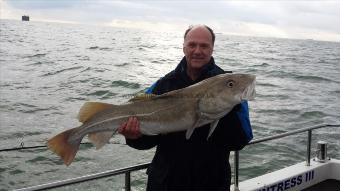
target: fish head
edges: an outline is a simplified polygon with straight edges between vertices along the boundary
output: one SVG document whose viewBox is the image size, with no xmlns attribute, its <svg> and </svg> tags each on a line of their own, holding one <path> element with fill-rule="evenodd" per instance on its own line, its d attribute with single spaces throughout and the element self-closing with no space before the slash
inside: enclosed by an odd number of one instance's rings
<svg viewBox="0 0 340 191">
<path fill-rule="evenodd" d="M 208 82 L 206 86 L 204 95 L 200 101 L 200 105 L 199 105 L 201 112 L 207 113 L 221 117 L 220 115 L 224 115 L 230 111 L 234 106 L 240 103 L 245 100 L 250 100 L 254 99 L 255 95 L 255 79 L 256 79 L 255 75 L 247 74 L 221 74 L 214 77 L 209 78 Z"/>
</svg>

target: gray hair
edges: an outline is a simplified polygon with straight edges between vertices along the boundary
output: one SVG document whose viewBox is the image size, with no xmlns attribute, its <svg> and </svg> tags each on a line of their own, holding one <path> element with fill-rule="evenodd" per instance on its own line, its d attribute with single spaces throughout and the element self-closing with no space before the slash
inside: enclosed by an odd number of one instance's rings
<svg viewBox="0 0 340 191">
<path fill-rule="evenodd" d="M 214 45 L 215 39 L 215 35 L 212 29 L 209 27 L 205 25 L 201 25 L 204 27 L 209 31 L 212 37 L 212 42 Z M 184 38 L 184 40 L 189 32 L 190 31 L 196 26 L 198 25 L 190 25 L 188 29 L 185 31 Z"/>
</svg>

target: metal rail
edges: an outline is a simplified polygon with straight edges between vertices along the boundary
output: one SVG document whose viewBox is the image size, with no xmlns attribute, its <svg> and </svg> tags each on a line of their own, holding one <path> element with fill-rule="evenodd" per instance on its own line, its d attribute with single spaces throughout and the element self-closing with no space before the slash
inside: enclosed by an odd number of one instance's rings
<svg viewBox="0 0 340 191">
<path fill-rule="evenodd" d="M 34 191 L 50 189 L 54 188 L 61 187 L 73 184 L 89 181 L 107 177 L 114 176 L 122 174 L 125 174 L 125 189 L 126 191 L 130 191 L 131 189 L 130 182 L 130 176 L 131 172 L 139 170 L 146 169 L 149 165 L 151 163 L 143 163 L 145 164 L 141 164 L 124 168 L 106 171 L 98 173 L 87 175 L 69 179 L 54 182 L 50 183 L 43 184 L 25 188 L 23 188 L 15 190 L 16 191 Z"/>
<path fill-rule="evenodd" d="M 143 164 L 137 165 L 119 169 L 106 171 L 98 173 L 88 175 L 60 181 L 39 185 L 20 189 L 14 191 L 30 191 L 43 190 L 55 188 L 64 186 L 93 180 L 123 174 L 125 174 L 125 191 L 131 191 L 131 172 L 139 170 L 146 169 L 151 163 L 145 163 Z M 306 165 L 309 166 L 310 164 L 311 152 L 311 148 L 312 130 L 328 127 L 340 127 L 340 125 L 330 125 L 324 124 L 326 125 L 320 125 L 311 127 L 303 128 L 275 135 L 253 140 L 247 145 L 251 145 L 276 139 L 282 138 L 287 136 L 294 135 L 304 132 L 308 132 L 307 148 L 306 161 Z M 239 152 L 235 150 L 234 159 L 234 191 L 238 191 L 239 181 Z"/>
<path fill-rule="evenodd" d="M 287 132 L 278 134 L 277 135 L 269 136 L 251 141 L 248 145 L 251 145 L 259 143 L 277 139 L 285 137 L 292 135 L 295 135 L 304 132 L 308 132 L 307 148 L 306 161 L 306 165 L 310 167 L 311 152 L 312 132 L 312 130 L 328 127 L 340 127 L 340 125 L 335 125 L 323 124 L 325 125 L 320 125 L 316 126 L 303 128 Z M 238 186 L 239 188 L 239 181 L 238 177 L 239 173 L 239 159 L 238 154 L 239 156 L 239 151 L 235 151 L 234 164 L 234 191 L 239 191 Z"/>
</svg>

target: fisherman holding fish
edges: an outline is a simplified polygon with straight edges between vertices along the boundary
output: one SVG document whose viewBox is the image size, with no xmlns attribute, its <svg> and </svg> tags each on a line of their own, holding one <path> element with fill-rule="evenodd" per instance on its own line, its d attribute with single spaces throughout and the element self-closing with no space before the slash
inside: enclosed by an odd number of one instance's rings
<svg viewBox="0 0 340 191">
<path fill-rule="evenodd" d="M 87 102 L 80 108 L 78 119 L 82 124 L 77 127 L 69 129 L 54 136 L 47 141 L 48 148 L 61 157 L 67 166 L 72 163 L 79 149 L 79 145 L 85 136 L 99 149 L 109 142 L 112 136 L 117 132 L 125 136 L 128 145 L 137 149 L 149 149 L 156 146 L 156 153 L 147 171 L 148 179 L 146 191 L 224 191 L 230 189 L 230 172 L 229 155 L 230 151 L 242 149 L 252 138 L 252 133 L 249 120 L 248 107 L 246 100 L 251 100 L 255 94 L 255 76 L 250 74 L 234 74 L 226 73 L 215 64 L 212 56 L 215 36 L 212 30 L 208 26 L 197 25 L 189 28 L 185 33 L 184 38 L 183 51 L 185 55 L 174 71 L 169 73 L 155 83 L 149 90 L 147 96 L 138 96 L 121 105 L 97 102 Z"/>
<path fill-rule="evenodd" d="M 156 152 L 151 164 L 147 170 L 148 178 L 147 187 L 146 191 L 225 191 L 230 190 L 231 178 L 231 173 L 229 161 L 229 155 L 230 151 L 242 149 L 252 138 L 252 133 L 249 119 L 248 106 L 246 100 L 235 106 L 229 113 L 223 113 L 223 117 L 208 124 L 206 124 L 191 130 L 154 135 L 146 135 L 141 130 L 143 124 L 139 121 L 139 117 L 131 117 L 119 127 L 118 132 L 125 136 L 127 144 L 132 147 L 140 150 L 149 149 L 156 146 Z M 185 56 L 183 58 L 175 69 L 157 81 L 147 92 L 158 95 L 171 91 L 187 87 L 214 76 L 225 73 L 221 68 L 216 65 L 212 56 L 215 39 L 215 35 L 212 29 L 205 25 L 195 25 L 186 30 L 184 37 L 183 50 Z M 202 118 L 209 118 L 209 112 L 201 115 Z M 170 116 L 170 120 L 180 120 Z M 233 84 L 228 82 L 227 86 L 233 86 Z"/>
<path fill-rule="evenodd" d="M 155 83 L 144 96 L 137 96 L 126 103 L 119 105 L 97 102 L 87 102 L 80 108 L 78 119 L 82 124 L 77 127 L 69 129 L 54 136 L 47 143 L 49 149 L 58 154 L 67 166 L 73 162 L 82 140 L 87 134 L 89 140 L 99 149 L 109 142 L 113 135 L 118 132 L 124 135 L 129 146 L 138 149 L 149 149 L 156 146 L 156 153 L 147 171 L 148 176 L 147 191 L 221 191 L 229 190 L 231 171 L 230 173 L 229 155 L 230 151 L 242 149 L 252 138 L 252 133 L 249 118 L 247 101 L 255 97 L 255 76 L 250 74 L 234 74 L 226 73 L 215 64 L 212 56 L 215 37 L 214 33 L 208 26 L 200 25 L 191 27 L 185 32 L 183 48 L 184 57 L 174 71 L 169 73 Z"/>
</svg>

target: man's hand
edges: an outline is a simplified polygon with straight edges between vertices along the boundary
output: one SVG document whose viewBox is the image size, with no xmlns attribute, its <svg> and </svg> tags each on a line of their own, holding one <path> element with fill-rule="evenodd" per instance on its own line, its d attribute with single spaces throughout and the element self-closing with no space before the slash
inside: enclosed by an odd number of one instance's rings
<svg viewBox="0 0 340 191">
<path fill-rule="evenodd" d="M 129 117 L 128 121 L 123 123 L 118 129 L 118 133 L 119 133 L 126 137 L 124 138 L 131 139 L 136 139 L 140 137 L 141 137 L 142 134 L 140 132 L 140 124 L 136 117 Z"/>
</svg>

